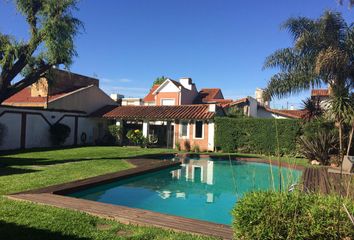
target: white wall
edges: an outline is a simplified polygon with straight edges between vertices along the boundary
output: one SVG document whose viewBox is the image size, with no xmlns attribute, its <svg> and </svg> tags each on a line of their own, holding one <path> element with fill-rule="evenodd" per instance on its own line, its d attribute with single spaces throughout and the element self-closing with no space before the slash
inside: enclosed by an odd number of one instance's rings
<svg viewBox="0 0 354 240">
<path fill-rule="evenodd" d="M 183 88 L 182 87 L 181 96 L 181 104 L 192 104 L 198 94 L 198 92 L 195 86 L 196 85 L 192 85 L 191 90 L 190 90 Z"/>
<path fill-rule="evenodd" d="M 73 111 L 73 110 L 87 112 L 85 113 L 89 114 L 107 105 L 116 105 L 118 104 L 99 88 L 96 86 L 89 86 L 89 87 L 82 89 L 49 102 L 48 107 L 50 109 L 66 110 Z"/>
<path fill-rule="evenodd" d="M 255 117 L 258 117 L 258 105 L 257 100 L 251 97 L 248 97 L 249 105 L 249 116 L 257 118 Z"/>
<path fill-rule="evenodd" d="M 81 135 L 84 131 L 87 137 L 86 144 L 94 144 L 95 140 L 99 137 L 98 128 L 99 121 L 106 128 L 106 120 L 102 119 L 89 118 L 85 114 L 74 112 L 69 112 L 50 110 L 42 110 L 14 107 L 0 106 L 0 123 L 5 126 L 5 135 L 0 146 L 0 150 L 20 149 L 22 147 L 27 148 L 50 147 L 52 146 L 50 139 L 49 130 L 51 125 L 57 122 L 65 124 L 69 126 L 71 130 L 70 135 L 64 144 L 66 146 L 75 145 L 75 118 L 77 118 L 77 143 L 78 145 L 82 144 L 81 139 Z M 22 123 L 22 116 L 25 116 L 25 123 Z M 21 146 L 21 138 L 24 142 L 24 146 Z M 22 127 L 26 127 L 23 130 L 25 134 L 22 134 Z M 97 133 L 95 137 L 95 129 Z"/>
<path fill-rule="evenodd" d="M 277 114 L 272 113 L 267 111 L 263 108 L 258 108 L 257 115 L 258 118 L 271 118 L 282 119 L 286 119 L 288 118 Z"/>
<path fill-rule="evenodd" d="M 180 90 L 175 84 L 170 81 L 166 80 L 165 83 L 162 84 L 164 84 L 159 91 L 160 92 L 179 92 Z"/>
<path fill-rule="evenodd" d="M 0 118 L 0 123 L 5 126 L 5 133 L 3 138 L 2 143 L 0 146 L 0 150 L 3 149 L 9 149 L 18 148 L 20 147 L 21 135 L 21 114 L 11 113 L 7 113 L 9 114 L 3 115 Z M 1 107 L 0 110 L 1 112 Z"/>
</svg>

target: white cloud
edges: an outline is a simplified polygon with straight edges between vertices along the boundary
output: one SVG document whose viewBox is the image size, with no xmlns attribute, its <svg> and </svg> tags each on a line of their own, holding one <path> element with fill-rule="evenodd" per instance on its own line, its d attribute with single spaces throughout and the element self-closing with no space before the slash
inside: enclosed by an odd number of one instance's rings
<svg viewBox="0 0 354 240">
<path fill-rule="evenodd" d="M 128 78 L 121 78 L 117 79 L 107 78 L 100 78 L 100 82 L 104 84 L 108 84 L 119 83 L 117 82 L 122 83 L 128 83 L 133 82 L 133 80 Z"/>
</svg>

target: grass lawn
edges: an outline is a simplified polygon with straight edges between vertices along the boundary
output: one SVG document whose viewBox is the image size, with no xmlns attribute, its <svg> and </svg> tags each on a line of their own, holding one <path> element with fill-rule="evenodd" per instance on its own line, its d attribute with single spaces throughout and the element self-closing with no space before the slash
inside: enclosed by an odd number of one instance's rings
<svg viewBox="0 0 354 240">
<path fill-rule="evenodd" d="M 161 153 L 169 151 L 165 149 L 151 149 L 108 147 L 84 147 L 79 148 L 59 150 L 25 151 L 21 153 L 0 156 L 0 195 L 3 195 L 26 190 L 62 183 L 126 169 L 134 167 L 123 159 L 125 158 L 148 154 Z M 0 196 L 0 239 L 80 239 L 185 239 L 211 239 L 213 238 L 202 237 L 150 227 L 139 227 L 131 225 L 126 225 L 113 221 L 102 219 L 83 213 L 25 202 L 13 201 Z"/>
<path fill-rule="evenodd" d="M 123 159 L 149 154 L 172 152 L 171 150 L 161 149 L 150 149 L 119 147 L 83 147 L 78 148 L 55 150 L 28 150 L 0 156 L 0 233 L 1 239 L 98 239 L 213 239 L 204 237 L 175 232 L 152 227 L 139 227 L 131 225 L 126 225 L 113 221 L 101 219 L 84 213 L 24 202 L 9 200 L 1 196 L 8 194 L 76 180 L 135 167 Z M 306 160 L 282 158 L 281 161 L 296 161 L 300 164 L 306 164 Z M 260 155 L 248 154 L 236 154 L 240 157 L 261 157 Z"/>
</svg>

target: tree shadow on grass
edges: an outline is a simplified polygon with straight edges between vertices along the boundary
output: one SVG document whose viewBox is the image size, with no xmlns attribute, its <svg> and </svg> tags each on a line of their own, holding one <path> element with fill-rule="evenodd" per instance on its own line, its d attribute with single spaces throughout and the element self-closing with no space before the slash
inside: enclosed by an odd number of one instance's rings
<svg viewBox="0 0 354 240">
<path fill-rule="evenodd" d="M 7 167 L 0 167 L 0 177 L 3 176 L 11 175 L 20 174 L 30 173 L 39 171 L 40 170 L 29 169 L 25 169 L 9 167 L 5 166 Z"/>
<path fill-rule="evenodd" d="M 60 164 L 76 162 L 89 161 L 87 160 L 95 159 L 93 158 L 83 158 L 75 159 L 55 160 L 50 160 L 46 158 L 23 158 L 13 157 L 15 158 L 9 157 L 0 157 L 0 168 L 2 167 L 17 166 L 44 166 Z"/>
<path fill-rule="evenodd" d="M 0 238 L 6 240 L 42 240 L 46 239 L 55 240 L 63 240 L 67 239 L 74 240 L 89 240 L 89 238 L 78 237 L 73 235 L 68 235 L 58 232 L 53 232 L 48 230 L 35 228 L 30 227 L 2 221 L 0 221 Z"/>
</svg>

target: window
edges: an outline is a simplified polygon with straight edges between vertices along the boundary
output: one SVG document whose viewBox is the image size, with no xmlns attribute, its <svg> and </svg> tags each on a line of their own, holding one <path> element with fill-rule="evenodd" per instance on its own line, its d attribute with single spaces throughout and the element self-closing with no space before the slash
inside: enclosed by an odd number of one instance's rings
<svg viewBox="0 0 354 240">
<path fill-rule="evenodd" d="M 180 127 L 180 137 L 188 137 L 188 122 L 181 122 Z"/>
<path fill-rule="evenodd" d="M 196 121 L 195 124 L 195 138 L 203 138 L 203 121 Z"/>
<path fill-rule="evenodd" d="M 161 99 L 161 105 L 162 105 L 166 106 L 175 105 L 175 99 Z"/>
</svg>

